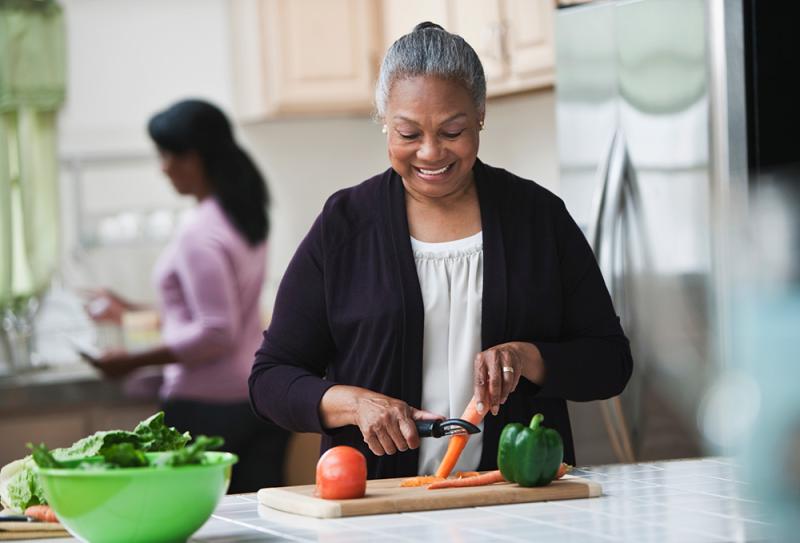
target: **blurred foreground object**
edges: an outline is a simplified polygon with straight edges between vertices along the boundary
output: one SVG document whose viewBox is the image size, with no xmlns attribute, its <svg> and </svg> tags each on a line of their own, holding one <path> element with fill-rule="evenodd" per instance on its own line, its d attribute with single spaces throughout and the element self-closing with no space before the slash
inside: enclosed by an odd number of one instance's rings
<svg viewBox="0 0 800 543">
<path fill-rule="evenodd" d="M 795 541 L 800 530 L 800 397 L 796 388 L 800 380 L 800 365 L 797 354 L 797 339 L 800 332 L 800 184 L 800 165 L 794 165 L 774 174 L 754 192 L 749 223 L 745 232 L 747 238 L 736 269 L 739 273 L 735 286 L 732 326 L 734 342 L 732 370 L 749 380 L 748 385 L 754 388 L 759 401 L 754 405 L 755 411 L 746 415 L 754 422 L 749 428 L 737 428 L 747 437 L 740 442 L 740 453 L 746 477 L 756 497 L 764 503 L 776 525 L 776 541 Z"/>
</svg>

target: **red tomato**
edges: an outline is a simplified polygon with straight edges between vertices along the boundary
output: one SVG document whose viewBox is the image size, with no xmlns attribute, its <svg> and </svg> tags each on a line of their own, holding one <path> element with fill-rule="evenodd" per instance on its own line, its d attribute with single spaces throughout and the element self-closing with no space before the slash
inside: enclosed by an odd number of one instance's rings
<svg viewBox="0 0 800 543">
<path fill-rule="evenodd" d="M 367 474 L 366 460 L 363 454 L 355 448 L 347 446 L 336 446 L 326 451 L 320 458 L 316 467 L 316 496 L 326 499 L 349 499 L 363 497 L 365 493 Z"/>
</svg>

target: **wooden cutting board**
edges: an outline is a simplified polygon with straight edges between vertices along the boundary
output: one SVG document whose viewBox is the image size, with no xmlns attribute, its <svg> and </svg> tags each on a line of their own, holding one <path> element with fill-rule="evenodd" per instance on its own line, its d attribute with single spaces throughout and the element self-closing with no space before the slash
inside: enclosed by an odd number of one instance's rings
<svg viewBox="0 0 800 543">
<path fill-rule="evenodd" d="M 13 540 L 23 540 L 70 537 L 70 535 L 63 527 L 60 523 L 26 522 L 0 522 L 0 541 Z"/>
<path fill-rule="evenodd" d="M 296 514 L 320 518 L 332 518 L 354 516 L 494 505 L 595 497 L 602 495 L 602 488 L 598 483 L 568 475 L 544 487 L 526 488 L 510 483 L 503 483 L 480 487 L 430 490 L 425 487 L 407 488 L 398 486 L 404 478 L 372 480 L 367 482 L 366 494 L 363 498 L 348 500 L 326 500 L 314 497 L 314 485 L 261 489 L 258 493 L 258 502 L 265 506 Z"/>
</svg>

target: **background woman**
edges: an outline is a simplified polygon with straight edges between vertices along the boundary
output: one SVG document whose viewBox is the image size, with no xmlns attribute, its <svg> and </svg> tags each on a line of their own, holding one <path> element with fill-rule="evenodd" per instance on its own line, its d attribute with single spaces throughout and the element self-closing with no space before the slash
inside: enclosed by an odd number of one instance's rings
<svg viewBox="0 0 800 543">
<path fill-rule="evenodd" d="M 162 169 L 178 193 L 194 197 L 198 203 L 192 218 L 184 224 L 157 263 L 154 276 L 159 293 L 163 345 L 140 352 L 109 352 L 93 362 L 107 377 L 121 376 L 143 366 L 164 365 L 164 381 L 160 391 L 167 423 L 192 434 L 223 435 L 226 449 L 239 455 L 239 463 L 234 467 L 230 493 L 246 492 L 281 484 L 288 432 L 254 417 L 248 402 L 247 378 L 262 329 L 259 300 L 265 274 L 266 240 L 269 232 L 268 193 L 264 180 L 247 154 L 235 142 L 229 121 L 217 107 L 198 99 L 178 102 L 150 119 L 147 130 L 158 149 Z M 138 307 L 107 291 L 105 308 L 93 317 L 119 321 L 123 312 Z"/>
</svg>

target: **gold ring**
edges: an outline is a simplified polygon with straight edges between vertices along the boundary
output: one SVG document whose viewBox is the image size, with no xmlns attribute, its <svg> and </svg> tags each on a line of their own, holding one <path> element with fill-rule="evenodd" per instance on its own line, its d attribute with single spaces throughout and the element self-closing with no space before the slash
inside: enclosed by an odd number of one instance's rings
<svg viewBox="0 0 800 543">
<path fill-rule="evenodd" d="M 503 373 L 514 373 L 514 371 L 515 371 L 513 367 L 503 367 L 502 370 Z"/>
</svg>

